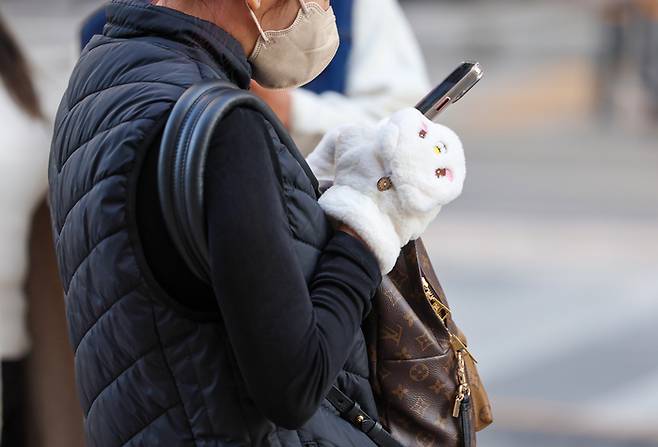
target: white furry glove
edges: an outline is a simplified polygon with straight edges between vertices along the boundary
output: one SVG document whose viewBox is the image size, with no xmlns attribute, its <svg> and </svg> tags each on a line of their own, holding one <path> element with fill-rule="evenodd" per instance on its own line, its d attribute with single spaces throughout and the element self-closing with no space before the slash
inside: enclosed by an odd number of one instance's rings
<svg viewBox="0 0 658 447">
<path fill-rule="evenodd" d="M 374 253 L 384 274 L 390 272 L 395 264 L 401 248 L 411 240 L 418 238 L 437 215 L 442 207 L 459 196 L 462 190 L 466 172 L 463 148 L 458 136 L 448 128 L 430 121 L 414 108 L 407 108 L 400 111 L 375 126 L 349 126 L 340 128 L 327 134 L 307 160 L 319 180 L 334 178 L 334 185 L 324 193 L 318 202 L 326 214 L 351 227 L 368 245 Z"/>
</svg>

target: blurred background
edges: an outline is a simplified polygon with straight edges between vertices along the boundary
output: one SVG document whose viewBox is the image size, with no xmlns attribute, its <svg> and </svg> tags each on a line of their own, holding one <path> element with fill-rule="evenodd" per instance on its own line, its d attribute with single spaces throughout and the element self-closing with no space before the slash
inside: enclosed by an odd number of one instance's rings
<svg viewBox="0 0 658 447">
<path fill-rule="evenodd" d="M 467 151 L 469 174 L 463 196 L 443 211 L 424 237 L 459 324 L 467 335 L 492 399 L 496 423 L 478 437 L 481 447 L 547 446 L 637 447 L 658 446 L 658 240 L 658 7 L 655 2 L 527 0 L 403 0 L 401 4 L 419 41 L 433 84 L 443 79 L 464 58 L 481 62 L 486 78 L 459 103 L 444 113 L 443 121 L 460 133 Z M 68 0 L 1 0 L 0 9 L 32 62 L 46 113 L 53 114 L 77 54 L 79 22 L 100 3 Z M 62 423 L 61 406 L 71 408 L 69 356 L 63 330 L 51 327 L 62 323 L 63 316 L 57 304 L 49 304 L 50 318 L 31 314 L 34 340 L 32 392 L 42 446 L 81 446 L 77 410 L 73 410 Z M 33 235 L 33 268 L 49 261 L 40 255 L 50 242 Z M 29 285 L 43 304 L 38 292 L 57 285 L 54 278 Z"/>
</svg>

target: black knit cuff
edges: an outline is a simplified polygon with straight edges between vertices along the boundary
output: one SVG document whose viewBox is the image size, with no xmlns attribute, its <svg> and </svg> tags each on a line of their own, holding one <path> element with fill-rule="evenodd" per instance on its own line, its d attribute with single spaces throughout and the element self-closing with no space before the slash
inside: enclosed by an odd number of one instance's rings
<svg viewBox="0 0 658 447">
<path fill-rule="evenodd" d="M 343 231 L 337 231 L 330 242 L 332 248 L 359 265 L 373 281 L 372 292 L 380 285 L 382 278 L 380 267 L 374 254 L 365 243 L 353 236 Z"/>
</svg>

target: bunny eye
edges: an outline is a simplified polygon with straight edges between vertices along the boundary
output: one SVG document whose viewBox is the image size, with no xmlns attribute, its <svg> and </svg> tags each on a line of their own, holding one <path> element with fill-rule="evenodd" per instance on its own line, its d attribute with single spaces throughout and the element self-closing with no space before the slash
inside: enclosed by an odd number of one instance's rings
<svg viewBox="0 0 658 447">
<path fill-rule="evenodd" d="M 440 155 L 447 152 L 447 148 L 444 144 L 440 143 L 441 144 L 438 144 L 433 148 L 435 152 L 436 153 Z"/>
</svg>

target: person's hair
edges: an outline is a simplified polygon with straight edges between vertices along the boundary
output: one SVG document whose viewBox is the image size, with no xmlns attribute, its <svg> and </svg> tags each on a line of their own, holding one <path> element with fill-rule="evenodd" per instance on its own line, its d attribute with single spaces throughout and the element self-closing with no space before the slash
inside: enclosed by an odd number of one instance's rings
<svg viewBox="0 0 658 447">
<path fill-rule="evenodd" d="M 4 83 L 8 93 L 20 108 L 33 117 L 41 119 L 43 115 L 35 87 L 34 86 L 29 68 L 23 55 L 14 38 L 9 31 L 1 15 L 0 16 L 0 77 Z"/>
</svg>

